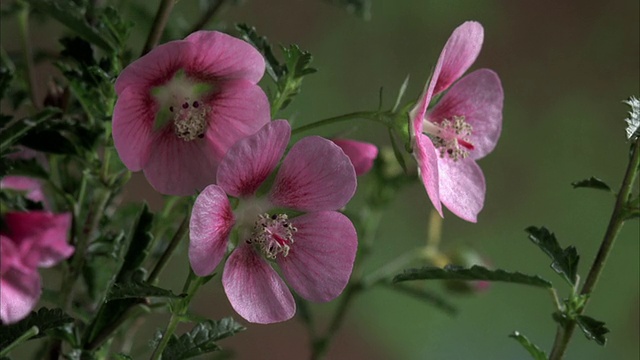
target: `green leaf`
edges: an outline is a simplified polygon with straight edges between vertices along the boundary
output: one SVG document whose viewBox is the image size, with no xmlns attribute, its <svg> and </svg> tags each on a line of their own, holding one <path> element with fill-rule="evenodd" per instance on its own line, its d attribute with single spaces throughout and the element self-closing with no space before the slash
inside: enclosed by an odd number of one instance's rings
<svg viewBox="0 0 640 360">
<path fill-rule="evenodd" d="M 199 323 L 190 331 L 177 338 L 174 335 L 169 342 L 162 355 L 163 359 L 179 360 L 192 358 L 207 353 L 220 350 L 220 347 L 214 342 L 233 335 L 238 332 L 245 330 L 244 327 L 231 318 L 225 318 L 218 321 L 207 321 Z"/>
<path fill-rule="evenodd" d="M 399 89 L 395 104 L 394 105 L 391 112 L 395 113 L 400 105 L 400 104 L 408 85 L 410 77 L 408 74 Z"/>
<path fill-rule="evenodd" d="M 401 167 L 404 172 L 408 174 L 408 169 L 406 163 L 403 153 L 398 145 L 393 132 L 390 128 L 389 130 L 389 136 L 392 147 L 393 153 L 398 163 Z"/>
<path fill-rule="evenodd" d="M 7 175 L 13 175 L 31 177 L 31 178 L 48 179 L 49 177 L 48 172 L 43 169 L 36 159 L 26 159 L 28 160 L 21 159 L 15 160 L 6 158 L 0 159 L 0 164 L 3 164 L 0 168 L 0 177 Z"/>
<path fill-rule="evenodd" d="M 131 278 L 133 273 L 141 266 L 149 251 L 149 246 L 153 238 L 151 234 L 151 228 L 153 220 L 153 214 L 150 212 L 146 203 L 144 203 L 126 241 L 128 248 L 121 268 L 116 279 L 116 283 L 123 283 L 128 282 Z"/>
<path fill-rule="evenodd" d="M 502 270 L 490 270 L 484 267 L 477 265 L 467 268 L 452 265 L 448 265 L 442 268 L 427 266 L 420 269 L 409 269 L 400 274 L 395 276 L 393 280 L 394 283 L 412 280 L 453 280 L 476 281 L 477 280 L 507 282 L 546 288 L 551 288 L 552 284 L 548 281 L 538 276 L 527 275 L 517 272 L 509 272 Z"/>
<path fill-rule="evenodd" d="M 47 108 L 34 116 L 25 118 L 14 122 L 1 130 L 0 135 L 0 147 L 3 155 L 9 152 L 11 147 L 18 144 L 18 143 L 27 133 L 53 117 L 59 114 L 59 109 Z"/>
<path fill-rule="evenodd" d="M 607 191 L 612 192 L 611 187 L 602 180 L 595 177 L 591 177 L 580 181 L 572 182 L 571 185 L 575 188 L 589 188 Z"/>
<path fill-rule="evenodd" d="M 91 43 L 101 48 L 107 52 L 112 52 L 116 48 L 113 40 L 105 29 L 99 29 L 94 27 L 88 23 L 85 17 L 86 10 L 73 1 L 39 0 L 28 0 L 32 8 L 42 12 L 55 19 L 78 35 L 82 37 Z"/>
<path fill-rule="evenodd" d="M 538 228 L 530 225 L 525 231 L 529 233 L 529 239 L 537 245 L 552 259 L 551 268 L 562 276 L 570 285 L 574 286 L 577 280 L 577 269 L 579 261 L 579 256 L 575 247 L 573 246 L 569 246 L 564 249 L 561 248 L 554 234 L 544 227 Z"/>
<path fill-rule="evenodd" d="M 6 91 L 9 87 L 10 84 L 14 77 L 14 73 L 8 68 L 4 66 L 0 66 L 0 100 L 4 98 Z"/>
<path fill-rule="evenodd" d="M 240 32 L 243 39 L 258 49 L 263 55 L 266 61 L 266 72 L 276 84 L 280 78 L 286 73 L 286 67 L 281 64 L 274 55 L 272 48 L 266 37 L 258 35 L 255 28 L 246 24 L 237 24 L 236 29 Z"/>
<path fill-rule="evenodd" d="M 0 348 L 3 348 L 10 344 L 34 326 L 37 326 L 39 330 L 39 334 L 31 339 L 44 336 L 44 332 L 61 326 L 74 320 L 62 310 L 58 308 L 52 309 L 42 307 L 36 312 L 34 311 L 26 318 L 16 323 L 9 325 L 4 325 L 0 326 Z"/>
<path fill-rule="evenodd" d="M 633 141 L 634 141 L 640 137 L 640 100 L 632 96 L 627 100 L 623 102 L 631 107 L 628 118 L 624 119 L 627 124 L 626 131 L 627 139 Z"/>
<path fill-rule="evenodd" d="M 627 220 L 640 218 L 640 197 L 635 197 L 637 198 L 631 199 L 629 200 L 624 208 L 624 217 L 623 215 L 624 220 Z"/>
<path fill-rule="evenodd" d="M 458 309 L 445 298 L 433 292 L 427 290 L 414 287 L 408 286 L 401 284 L 388 284 L 387 282 L 388 287 L 392 289 L 410 296 L 423 301 L 438 308 L 439 309 L 452 316 L 457 314 Z"/>
<path fill-rule="evenodd" d="M 578 315 L 576 321 L 579 326 L 585 335 L 589 340 L 594 340 L 598 345 L 604 346 L 607 340 L 604 335 L 610 332 L 605 323 L 592 318 L 588 316 Z"/>
<path fill-rule="evenodd" d="M 548 358 L 545 352 L 541 350 L 538 346 L 534 344 L 525 336 L 521 334 L 517 331 L 516 331 L 508 336 L 518 341 L 530 354 L 534 360 L 547 360 Z"/>
<path fill-rule="evenodd" d="M 371 0 L 323 0 L 326 2 L 333 4 L 337 6 L 342 7 L 348 12 L 357 16 L 365 20 L 371 20 Z"/>
<path fill-rule="evenodd" d="M 111 301 L 116 299 L 139 298 L 155 297 L 174 298 L 180 298 L 184 296 L 180 295 L 176 295 L 172 291 L 154 286 L 147 283 L 134 281 L 135 282 L 121 283 L 117 283 L 112 286 L 107 296 L 106 301 Z"/>
</svg>

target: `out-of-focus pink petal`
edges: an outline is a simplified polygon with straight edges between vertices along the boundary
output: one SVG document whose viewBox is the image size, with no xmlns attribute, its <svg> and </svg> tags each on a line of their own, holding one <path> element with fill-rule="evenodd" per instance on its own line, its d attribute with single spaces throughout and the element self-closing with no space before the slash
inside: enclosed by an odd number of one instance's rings
<svg viewBox="0 0 640 360">
<path fill-rule="evenodd" d="M 34 308 L 37 303 L 41 293 L 41 282 L 40 277 L 36 269 L 29 270 L 16 267 L 11 267 L 0 276 L 0 318 L 3 324 L 9 324 L 14 323 L 26 317 Z"/>
<path fill-rule="evenodd" d="M 260 87 L 243 80 L 229 81 L 219 85 L 220 89 L 213 97 L 208 100 L 208 104 L 212 108 L 209 121 L 209 126 L 205 135 L 206 139 L 210 142 L 216 157 L 220 162 L 231 146 L 241 139 L 256 132 L 270 121 L 270 106 L 266 96 Z"/>
<path fill-rule="evenodd" d="M 265 62 L 263 56 L 253 47 L 249 44 L 241 40 L 223 33 L 214 31 L 197 31 L 188 36 L 185 41 L 190 42 L 193 46 L 192 52 L 186 65 L 187 74 L 203 75 L 207 77 L 223 79 L 245 79 L 255 84 L 260 80 L 263 75 L 265 68 Z"/>
<path fill-rule="evenodd" d="M 218 168 L 217 177 L 217 184 L 225 190 L 227 194 L 237 197 L 253 194 L 274 169 L 282 157 L 290 138 L 291 129 L 289 123 L 284 120 L 276 120 L 265 125 L 256 133 L 238 141 L 229 150 Z"/>
<path fill-rule="evenodd" d="M 242 244 L 230 255 L 226 262 L 223 274 L 222 281 L 225 292 L 234 310 L 245 319 L 251 322 L 266 324 L 285 321 L 289 319 L 294 315 L 296 306 L 292 295 L 284 282 L 265 260 L 255 252 L 254 248 L 250 245 Z"/>
<path fill-rule="evenodd" d="M 212 148 L 212 144 L 206 139 L 196 139 L 192 141 L 185 141 L 179 138 L 168 128 L 166 131 L 157 132 L 155 137 L 150 146 L 151 150 L 148 161 L 143 170 L 150 184 L 160 193 L 181 196 L 193 195 L 208 185 L 215 183 L 215 176 L 219 159 Z"/>
<path fill-rule="evenodd" d="M 30 212 L 17 212 L 7 213 L 3 216 L 6 228 L 6 234 L 16 245 L 20 250 L 23 262 L 29 266 L 34 267 L 50 267 L 67 258 L 73 254 L 74 248 L 68 244 L 68 235 L 71 225 L 71 213 L 55 214 L 38 211 Z"/>
<path fill-rule="evenodd" d="M 148 91 L 152 88 L 163 84 L 170 80 L 179 69 L 184 68 L 185 64 L 189 62 L 189 57 L 193 52 L 193 46 L 190 42 L 180 40 L 169 42 L 158 46 L 148 53 L 127 66 L 119 75 L 115 83 L 115 87 L 116 93 L 120 96 L 125 89 L 130 86 L 147 90 Z"/>
<path fill-rule="evenodd" d="M 466 121 L 473 127 L 470 141 L 475 148 L 468 153 L 472 159 L 478 159 L 483 157 L 494 149 L 499 138 L 502 124 L 502 114 L 504 94 L 499 77 L 496 73 L 488 69 L 480 69 L 465 76 L 459 81 L 442 97 L 438 103 L 426 116 L 431 122 L 441 122 L 444 118 L 452 120 L 454 116 L 464 116 Z"/>
<path fill-rule="evenodd" d="M 128 169 L 132 171 L 138 171 L 142 169 L 149 157 L 150 149 L 150 143 L 152 139 L 152 129 L 158 105 L 153 101 L 148 92 L 145 92 L 137 88 L 130 88 L 121 92 L 114 108 L 112 124 L 114 144 L 120 158 Z"/>
<path fill-rule="evenodd" d="M 374 161 L 378 154 L 378 149 L 374 144 L 347 139 L 333 139 L 332 141 L 340 147 L 350 159 L 358 176 L 367 173 L 372 167 Z"/>
<path fill-rule="evenodd" d="M 345 287 L 351 274 L 357 249 L 357 236 L 356 231 L 350 220 L 343 214 L 331 211 L 309 213 L 295 218 L 290 222 L 298 229 L 294 236 L 295 241 L 291 246 L 287 257 L 277 256 L 277 262 L 281 269 L 284 277 L 292 288 L 305 299 L 321 302 L 330 301 L 339 295 Z"/>
<path fill-rule="evenodd" d="M 473 159 L 467 158 L 456 161 L 446 158 L 438 160 L 439 175 L 440 197 L 441 200 L 449 210 L 459 217 L 470 222 L 476 222 L 478 213 L 483 209 L 486 188 L 484 176 L 481 169 Z"/>
<path fill-rule="evenodd" d="M 229 235 L 235 222 L 235 219 L 226 194 L 221 187 L 214 185 L 209 185 L 198 196 L 193 206 L 190 222 L 190 233 L 189 258 L 191 266 L 195 274 L 199 276 L 206 276 L 211 274 L 225 255 L 228 243 Z"/>
<path fill-rule="evenodd" d="M 445 90 L 463 74 L 473 63 L 476 59 L 482 46 L 484 34 L 483 28 L 480 23 L 473 21 L 468 21 L 456 28 L 445 45 L 438 60 L 438 65 L 441 65 L 441 70 L 439 76 L 431 81 L 437 81 L 433 94 L 435 95 Z"/>
<path fill-rule="evenodd" d="M 337 145 L 326 139 L 316 136 L 311 136 L 302 139 L 293 146 L 284 160 L 276 178 L 269 196 L 272 203 L 276 205 L 301 211 L 313 211 L 336 210 L 344 206 L 352 197 L 356 188 L 356 177 L 354 168 L 349 159 Z"/>
<path fill-rule="evenodd" d="M 418 164 L 418 169 L 419 175 L 430 199 L 438 213 L 443 217 L 440 193 L 438 159 L 439 156 L 431 140 L 425 135 L 420 133 L 415 139 L 414 155 Z"/>
<path fill-rule="evenodd" d="M 8 189 L 25 192 L 26 194 L 26 198 L 32 201 L 37 202 L 44 202 L 45 198 L 42 189 L 42 184 L 40 180 L 33 178 L 22 176 L 4 176 L 0 181 L 0 189 Z"/>
</svg>

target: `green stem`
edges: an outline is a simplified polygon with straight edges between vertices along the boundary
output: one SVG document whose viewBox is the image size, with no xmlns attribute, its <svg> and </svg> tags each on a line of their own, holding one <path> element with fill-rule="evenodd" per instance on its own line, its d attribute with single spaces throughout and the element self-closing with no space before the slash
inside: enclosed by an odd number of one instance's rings
<svg viewBox="0 0 640 360">
<path fill-rule="evenodd" d="M 189 273 L 183 288 L 183 292 L 187 294 L 186 297 L 176 302 L 175 310 L 172 313 L 171 317 L 160 342 L 154 351 L 150 359 L 153 360 L 157 360 L 161 358 L 163 352 L 176 329 L 182 317 L 186 312 L 192 299 L 199 288 L 204 283 L 205 278 L 196 276 L 190 268 Z"/>
<path fill-rule="evenodd" d="M 356 119 L 366 119 L 374 121 L 381 122 L 386 124 L 382 115 L 385 115 L 376 111 L 363 111 L 361 112 L 355 112 L 342 115 L 325 119 L 309 124 L 302 126 L 292 130 L 292 135 L 293 135 L 316 128 L 344 121 Z"/>
<path fill-rule="evenodd" d="M 226 0 L 219 0 L 213 4 L 209 6 L 207 10 L 194 25 L 190 30 L 188 34 L 192 33 L 201 29 L 214 18 L 216 14 L 220 11 L 222 7 Z"/>
<path fill-rule="evenodd" d="M 25 64 L 29 90 L 29 94 L 33 105 L 36 110 L 41 109 L 37 99 L 36 89 L 37 85 L 35 79 L 35 75 L 32 50 L 29 40 L 29 12 L 30 8 L 28 3 L 24 2 L 21 2 L 22 8 L 18 13 L 18 17 L 21 39 L 23 47 Z"/>
<path fill-rule="evenodd" d="M 178 229 L 171 240 L 167 248 L 163 253 L 148 278 L 148 283 L 153 284 L 168 262 L 177 246 L 181 243 L 188 233 L 189 227 L 189 221 L 190 217 L 188 213 L 181 223 Z"/>
<path fill-rule="evenodd" d="M 33 326 L 30 328 L 18 338 L 15 340 L 10 344 L 4 348 L 0 350 L 0 357 L 7 356 L 10 352 L 12 350 L 19 345 L 24 342 L 35 336 L 39 334 L 39 329 L 37 326 Z"/>
<path fill-rule="evenodd" d="M 171 12 L 177 0 L 162 0 L 159 7 L 153 22 L 152 27 L 150 31 L 145 44 L 141 55 L 145 55 L 147 53 L 157 45 L 160 39 L 168 21 Z"/>
<path fill-rule="evenodd" d="M 625 219 L 625 211 L 639 167 L 640 139 L 636 139 L 632 146 L 630 159 L 625 174 L 609 223 L 599 250 L 589 272 L 581 291 L 582 296 L 592 293 L 597 283 L 603 268 Z M 556 338 L 549 359 L 552 360 L 559 360 L 563 358 L 576 326 L 576 321 L 572 320 L 567 323 L 565 327 L 559 326 L 557 330 Z M 583 307 L 575 315 L 581 315 L 584 311 L 589 300 L 588 296 Z"/>
</svg>

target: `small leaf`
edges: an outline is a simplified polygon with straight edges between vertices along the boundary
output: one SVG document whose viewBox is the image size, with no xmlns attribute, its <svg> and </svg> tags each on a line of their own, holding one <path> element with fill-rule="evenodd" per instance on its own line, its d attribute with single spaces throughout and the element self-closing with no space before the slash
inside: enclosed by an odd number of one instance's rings
<svg viewBox="0 0 640 360">
<path fill-rule="evenodd" d="M 551 267 L 567 281 L 570 285 L 574 286 L 577 280 L 577 268 L 579 261 L 579 256 L 575 247 L 571 246 L 568 247 L 563 250 L 560 246 L 554 234 L 544 227 L 536 228 L 538 227 L 530 226 L 525 231 L 529 233 L 529 239 L 537 245 L 552 259 Z"/>
<path fill-rule="evenodd" d="M 411 280 L 430 280 L 434 279 L 441 280 L 454 280 L 475 281 L 479 280 L 515 283 L 546 288 L 551 288 L 552 284 L 548 281 L 538 276 L 527 275 L 517 272 L 509 272 L 502 270 L 490 270 L 484 267 L 477 265 L 467 268 L 452 265 L 448 265 L 442 268 L 427 266 L 420 269 L 412 269 L 406 270 L 401 274 L 395 276 L 393 280 L 394 283 Z"/>
<path fill-rule="evenodd" d="M 591 177 L 580 181 L 572 182 L 571 185 L 575 188 L 589 188 L 607 191 L 612 192 L 611 187 L 602 180 L 595 177 Z"/>
<path fill-rule="evenodd" d="M 106 301 L 111 301 L 116 299 L 139 298 L 153 297 L 176 298 L 180 298 L 184 296 L 174 294 L 172 291 L 154 286 L 144 282 L 130 282 L 126 283 L 116 283 L 110 290 L 106 298 Z"/>
<path fill-rule="evenodd" d="M 640 218 L 640 197 L 635 197 L 637 198 L 631 199 L 629 200 L 624 208 L 624 217 L 623 215 L 624 220 L 627 220 Z"/>
<path fill-rule="evenodd" d="M 628 118 L 624 119 L 627 124 L 626 131 L 627 139 L 633 141 L 634 141 L 640 137 L 640 100 L 632 96 L 627 100 L 623 102 L 631 107 Z"/>
<path fill-rule="evenodd" d="M 409 82 L 410 77 L 411 76 L 407 75 L 400 88 L 393 109 L 392 107 L 392 112 L 395 113 L 399 106 L 406 90 Z"/>
<path fill-rule="evenodd" d="M 52 309 L 42 307 L 36 312 L 34 311 L 26 318 L 16 323 L 9 325 L 4 325 L 0 326 L 0 348 L 3 348 L 10 344 L 35 325 L 39 330 L 39 334 L 31 339 L 44 336 L 44 332 L 61 326 L 73 321 L 73 318 L 67 315 L 63 310 L 58 308 Z"/>
<path fill-rule="evenodd" d="M 144 203 L 126 241 L 128 247 L 122 267 L 119 272 L 115 282 L 123 283 L 128 281 L 135 270 L 139 268 L 149 252 L 149 246 L 153 238 L 150 232 L 154 215 L 150 212 L 146 203 Z"/>
<path fill-rule="evenodd" d="M 187 359 L 211 352 L 220 350 L 220 347 L 214 342 L 233 335 L 238 332 L 245 330 L 244 327 L 231 318 L 225 318 L 218 321 L 209 320 L 199 323 L 190 331 L 184 334 L 178 338 L 172 337 L 162 355 L 164 359 L 169 359 L 176 360 Z"/>
<path fill-rule="evenodd" d="M 610 332 L 605 323 L 592 318 L 588 316 L 580 315 L 576 319 L 577 323 L 585 335 L 589 340 L 593 340 L 599 345 L 604 346 L 607 340 L 604 335 Z"/>
<path fill-rule="evenodd" d="M 521 334 L 517 331 L 513 332 L 515 333 L 509 335 L 509 337 L 514 339 L 518 341 L 530 354 L 534 360 L 548 360 L 547 356 L 544 351 L 541 350 L 538 346 L 534 344 L 525 336 Z"/>
</svg>

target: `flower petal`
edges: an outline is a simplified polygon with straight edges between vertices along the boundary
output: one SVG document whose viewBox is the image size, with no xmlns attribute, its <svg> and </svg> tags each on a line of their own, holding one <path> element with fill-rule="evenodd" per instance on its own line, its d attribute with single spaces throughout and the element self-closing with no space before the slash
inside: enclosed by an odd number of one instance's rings
<svg viewBox="0 0 640 360">
<path fill-rule="evenodd" d="M 413 153 L 418 164 L 418 172 L 423 184 L 432 203 L 440 215 L 443 216 L 440 194 L 439 183 L 438 154 L 431 140 L 425 135 L 420 133 L 415 139 L 414 151 Z"/>
<path fill-rule="evenodd" d="M 483 207 L 484 203 L 486 188 L 484 176 L 481 169 L 473 159 L 467 158 L 455 161 L 445 158 L 438 160 L 438 164 L 440 180 L 439 184 L 440 188 L 440 199 L 450 211 L 459 217 L 470 222 L 476 222 L 478 214 Z"/>
<path fill-rule="evenodd" d="M 344 206 L 352 197 L 356 188 L 356 177 L 354 168 L 349 159 L 337 145 L 326 139 L 316 136 L 311 136 L 302 139 L 293 146 L 283 162 L 274 182 L 269 198 L 273 204 L 301 211 L 312 211 L 335 210 Z"/>
<path fill-rule="evenodd" d="M 129 88 L 120 93 L 114 109 L 112 121 L 113 135 L 114 145 L 120 158 L 127 168 L 132 171 L 139 171 L 144 167 L 149 155 L 152 136 L 152 128 L 157 109 L 157 105 L 151 98 L 149 94 L 135 87 Z"/>
<path fill-rule="evenodd" d="M 333 139 L 332 141 L 342 149 L 352 162 L 357 176 L 365 174 L 373 167 L 373 163 L 378 154 L 378 149 L 374 144 L 347 139 Z"/>
<path fill-rule="evenodd" d="M 255 252 L 252 246 L 244 244 L 232 252 L 225 265 L 222 281 L 225 292 L 232 306 L 237 313 L 250 322 L 266 324 L 285 321 L 294 316 L 296 306 L 292 295 L 284 282 L 265 260 Z"/>
<path fill-rule="evenodd" d="M 503 101 L 504 95 L 500 80 L 496 73 L 488 69 L 480 69 L 465 76 L 459 81 L 445 94 L 434 108 L 426 115 L 431 122 L 439 122 L 446 118 L 451 120 L 455 116 L 464 116 L 466 122 L 472 126 L 472 133 L 469 140 L 475 148 L 470 152 L 471 159 L 478 159 L 483 157 L 494 149 L 501 133 Z"/>
<path fill-rule="evenodd" d="M 291 129 L 289 123 L 284 120 L 276 120 L 262 127 L 257 133 L 240 140 L 229 149 L 218 169 L 217 176 L 217 184 L 223 188 L 227 194 L 237 197 L 253 194 L 275 168 L 283 155 L 290 138 Z"/>
<path fill-rule="evenodd" d="M 33 310 L 41 294 L 41 279 L 36 269 L 28 270 L 16 267 L 12 267 L 2 273 L 0 280 L 0 318 L 3 324 L 11 324 L 23 319 Z"/>
<path fill-rule="evenodd" d="M 12 239 L 19 249 L 24 263 L 31 267 L 50 267 L 71 256 L 74 251 L 74 247 L 68 244 L 68 233 L 71 226 L 71 213 L 56 214 L 39 211 L 33 211 L 29 212 L 21 212 L 5 213 L 4 220 L 7 230 L 6 236 Z"/>
<path fill-rule="evenodd" d="M 198 196 L 193 206 L 189 228 L 190 232 L 189 255 L 189 260 L 194 273 L 199 276 L 206 276 L 211 274 L 215 269 L 226 253 L 229 235 L 235 222 L 235 219 L 226 194 L 221 187 L 214 185 L 209 185 Z"/>
<path fill-rule="evenodd" d="M 159 192 L 164 194 L 186 196 L 195 194 L 208 185 L 215 183 L 215 176 L 219 160 L 210 141 L 206 139 L 196 139 L 192 141 L 185 141 L 177 137 L 170 129 L 156 133 L 150 147 L 154 151 L 150 151 L 149 158 L 144 168 L 144 173 L 150 184 Z"/>
<path fill-rule="evenodd" d="M 261 127 L 270 122 L 270 107 L 267 97 L 260 87 L 243 80 L 238 81 L 230 81 L 219 84 L 219 91 L 207 102 L 212 109 L 209 121 L 209 127 L 205 135 L 210 142 L 216 157 L 221 160 L 229 149 L 233 145 L 239 140 L 258 131 Z"/>
<path fill-rule="evenodd" d="M 205 74 L 209 77 L 228 79 L 245 79 L 255 84 L 261 79 L 265 70 L 265 62 L 263 56 L 253 47 L 249 44 L 239 39 L 220 32 L 212 31 L 197 31 L 188 36 L 185 40 L 193 45 L 193 52 L 189 59 L 186 69 L 188 74 Z"/>
<path fill-rule="evenodd" d="M 42 184 L 40 180 L 33 178 L 22 176 L 6 176 L 0 179 L 0 189 L 9 189 L 19 191 L 26 192 L 26 198 L 32 201 L 37 202 L 42 202 L 44 203 L 46 199 L 42 190 Z"/>
<path fill-rule="evenodd" d="M 411 121 L 411 135 L 414 139 L 417 134 L 422 134 L 423 130 L 423 124 L 427 110 L 432 98 L 434 89 L 441 70 L 442 63 L 438 62 L 432 73 L 430 78 L 427 82 L 419 100 L 409 114 Z"/>
<path fill-rule="evenodd" d="M 448 40 L 441 53 L 437 64 L 441 66 L 441 71 L 438 77 L 433 79 L 438 82 L 436 83 L 433 94 L 435 95 L 445 90 L 463 74 L 473 63 L 476 59 L 482 46 L 484 34 L 483 28 L 480 23 L 473 21 L 468 21 L 456 28 Z"/>
<path fill-rule="evenodd" d="M 350 220 L 343 214 L 332 211 L 325 211 L 306 214 L 292 219 L 292 224 L 298 229 L 294 236 L 294 241 L 286 257 L 278 256 L 277 262 L 281 269 L 284 277 L 292 288 L 305 299 L 322 302 L 329 301 L 338 296 L 343 290 L 348 282 L 353 266 L 357 249 L 357 236 L 356 231 Z"/>
<path fill-rule="evenodd" d="M 173 41 L 157 46 L 148 53 L 127 66 L 120 74 L 115 83 L 116 94 L 120 95 L 127 87 L 132 86 L 149 91 L 153 87 L 161 85 L 167 82 L 174 76 L 175 72 L 184 67 L 188 60 L 188 56 L 193 52 L 193 45 L 189 42 L 181 40 Z"/>
</svg>

